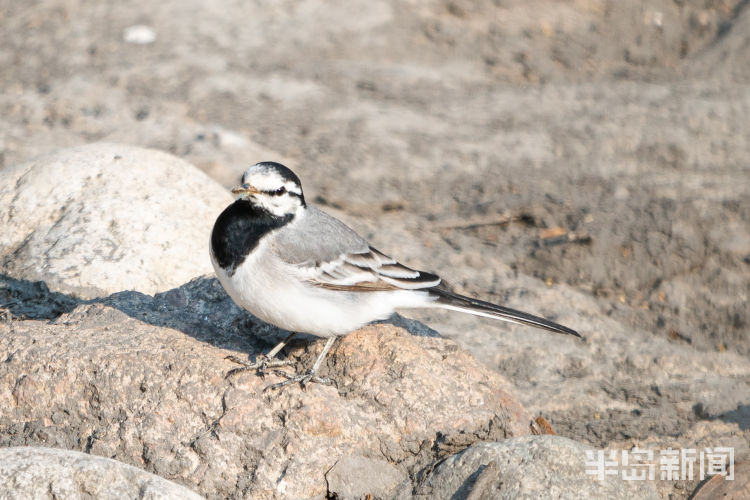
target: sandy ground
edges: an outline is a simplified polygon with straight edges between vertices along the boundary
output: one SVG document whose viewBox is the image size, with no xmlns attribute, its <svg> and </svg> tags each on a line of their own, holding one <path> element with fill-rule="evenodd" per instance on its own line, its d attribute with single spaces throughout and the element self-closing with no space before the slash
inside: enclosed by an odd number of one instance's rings
<svg viewBox="0 0 750 500">
<path fill-rule="evenodd" d="M 635 333 L 641 350 L 678 348 L 696 358 L 731 355 L 745 361 L 750 352 L 750 124 L 750 34 L 750 9 L 744 0 L 634 2 L 595 0 L 564 1 L 298 2 L 89 2 L 66 0 L 0 2 L 0 169 L 56 149 L 101 140 L 153 147 L 185 158 L 228 187 L 246 166 L 261 160 L 283 161 L 302 177 L 308 199 L 336 213 L 371 239 L 375 246 L 414 266 L 438 271 L 461 291 L 548 315 L 604 342 L 576 312 L 586 310 Z M 662 398 L 683 396 L 646 394 L 652 385 L 634 367 L 630 389 L 617 378 L 611 394 L 650 416 L 645 424 L 629 411 L 612 411 L 604 424 L 591 408 L 561 412 L 535 397 L 533 386 L 517 380 L 525 405 L 548 416 L 561 433 L 601 447 L 622 439 L 682 435 L 698 421 L 732 413 L 743 431 L 750 427 L 746 399 L 709 415 L 693 408 L 678 416 L 663 412 Z M 539 357 L 550 355 L 544 335 L 486 322 L 468 326 L 464 320 L 435 314 L 419 316 L 440 332 L 458 340 L 485 363 L 516 379 L 525 373 L 507 354 L 534 346 Z M 528 283 L 545 283 L 549 293 L 524 296 Z"/>
</svg>

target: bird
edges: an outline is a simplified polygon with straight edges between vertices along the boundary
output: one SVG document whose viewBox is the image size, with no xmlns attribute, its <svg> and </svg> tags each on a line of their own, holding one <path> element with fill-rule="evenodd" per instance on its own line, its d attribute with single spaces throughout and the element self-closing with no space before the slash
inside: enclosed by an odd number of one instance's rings
<svg viewBox="0 0 750 500">
<path fill-rule="evenodd" d="M 410 268 L 378 250 L 340 220 L 306 202 L 300 180 L 292 170 L 282 164 L 268 161 L 252 165 L 242 175 L 240 185 L 231 190 L 236 200 L 217 217 L 210 236 L 210 258 L 219 282 L 236 304 L 258 318 L 291 333 L 264 356 L 260 354 L 252 364 L 231 356 L 231 360 L 243 366 L 231 372 L 256 369 L 261 373 L 288 363 L 274 358 L 299 332 L 328 340 L 309 371 L 291 375 L 282 370 L 273 371 L 287 380 L 266 388 L 279 388 L 297 382 L 303 387 L 310 382 L 330 383 L 329 379 L 316 375 L 320 366 L 336 339 L 374 321 L 385 319 L 398 310 L 417 308 L 439 308 L 526 325 L 558 333 L 581 337 L 576 331 L 543 318 L 457 293 L 436 274 Z"/>
</svg>

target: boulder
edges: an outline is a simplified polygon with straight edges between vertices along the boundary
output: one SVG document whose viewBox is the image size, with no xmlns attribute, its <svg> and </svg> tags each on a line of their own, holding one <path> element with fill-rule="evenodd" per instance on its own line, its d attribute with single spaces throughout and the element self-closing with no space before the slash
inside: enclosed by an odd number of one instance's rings
<svg viewBox="0 0 750 500">
<path fill-rule="evenodd" d="M 647 499 L 659 498 L 651 481 L 625 481 L 618 475 L 606 475 L 601 480 L 594 474 L 587 474 L 587 451 L 595 453 L 593 448 L 560 436 L 543 435 L 518 437 L 498 442 L 478 443 L 463 451 L 446 459 L 431 473 L 417 490 L 417 496 L 424 498 L 521 499 L 554 498 L 563 499 L 600 498 L 628 500 L 632 498 Z"/>
<path fill-rule="evenodd" d="M 96 498 L 101 500 L 132 499 L 146 499 L 151 500 L 177 498 L 188 500 L 200 500 L 200 496 L 188 489 L 132 466 L 111 459 L 99 457 L 79 452 L 59 449 L 38 447 L 11 447 L 0 449 L 0 497 L 9 500 L 21 499 Z"/>
<path fill-rule="evenodd" d="M 22 279 L 45 281 L 52 290 L 71 293 L 84 298 L 103 296 L 126 289 L 150 293 L 169 290 L 195 277 L 212 271 L 207 249 L 210 232 L 216 217 L 233 199 L 228 192 L 193 166 L 173 156 L 157 151 L 115 144 L 97 143 L 54 153 L 0 172 L 0 272 Z"/>
<path fill-rule="evenodd" d="M 530 417 L 511 394 L 507 380 L 485 368 L 449 339 L 414 334 L 388 323 L 367 326 L 339 340 L 327 358 L 320 374 L 336 381 L 337 385 L 294 386 L 264 392 L 264 387 L 284 379 L 270 373 L 264 378 L 251 371 L 225 378 L 235 364 L 223 358 L 228 355 L 254 357 L 271 346 L 259 339 L 273 340 L 287 333 L 260 322 L 234 305 L 215 278 L 199 278 L 181 287 L 153 296 L 127 291 L 94 301 L 79 301 L 72 310 L 49 321 L 33 320 L 0 322 L 0 352 L 8 353 L 0 368 L 0 446 L 45 446 L 60 447 L 117 459 L 186 486 L 207 497 L 323 498 L 331 488 L 353 494 L 373 483 L 344 484 L 342 471 L 355 470 L 363 463 L 376 464 L 387 479 L 372 493 L 395 492 L 404 478 L 413 478 L 437 461 L 482 440 L 496 440 L 530 433 Z M 287 369 L 300 371 L 310 366 L 323 343 L 303 340 L 291 346 L 286 355 L 294 364 Z M 18 304 L 24 303 L 22 284 L 14 283 Z M 28 286 L 40 301 L 39 287 Z"/>
</svg>

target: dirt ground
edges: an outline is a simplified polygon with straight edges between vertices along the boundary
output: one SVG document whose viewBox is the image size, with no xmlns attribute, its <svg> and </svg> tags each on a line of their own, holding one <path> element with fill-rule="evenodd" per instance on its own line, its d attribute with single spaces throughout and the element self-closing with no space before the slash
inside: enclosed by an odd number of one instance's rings
<svg viewBox="0 0 750 500">
<path fill-rule="evenodd" d="M 228 187 L 248 165 L 263 160 L 283 161 L 302 177 L 308 199 L 333 211 L 370 238 L 375 246 L 417 267 L 436 270 L 464 292 L 536 312 L 565 310 L 564 304 L 523 302 L 523 279 L 535 279 L 554 290 L 564 286 L 591 299 L 603 316 L 674 345 L 688 346 L 696 357 L 724 352 L 750 356 L 750 79 L 750 8 L 745 0 L 684 0 L 645 2 L 612 0 L 452 1 L 408 2 L 239 1 L 93 2 L 66 0 L 12 2 L 0 1 L 0 169 L 56 149 L 101 140 L 153 147 L 185 158 Z M 650 423 L 635 423 L 631 413 L 613 410 L 609 419 L 596 421 L 589 410 L 563 415 L 536 403 L 566 435 L 600 446 L 628 437 L 677 436 L 703 417 L 700 411 L 684 417 L 660 413 L 659 396 L 622 396 L 652 409 Z M 482 332 L 432 320 L 430 326 L 466 345 L 480 360 L 512 376 L 519 368 L 498 361 L 487 337 L 503 335 L 505 327 L 482 323 Z M 543 353 L 543 336 L 533 338 Z M 747 405 L 736 409 L 746 419 Z M 587 325 L 574 323 L 585 335 Z"/>
</svg>

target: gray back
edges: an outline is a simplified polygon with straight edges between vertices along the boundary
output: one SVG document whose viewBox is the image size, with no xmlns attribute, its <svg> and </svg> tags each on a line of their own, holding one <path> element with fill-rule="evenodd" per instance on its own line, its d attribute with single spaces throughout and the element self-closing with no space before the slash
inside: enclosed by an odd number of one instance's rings
<svg viewBox="0 0 750 500">
<path fill-rule="evenodd" d="M 303 264 L 314 265 L 338 259 L 342 254 L 357 253 L 365 253 L 369 251 L 369 244 L 353 230 L 337 219 L 308 204 L 305 217 L 298 219 L 278 230 L 271 242 L 271 248 L 283 261 L 295 264 Z"/>
</svg>

